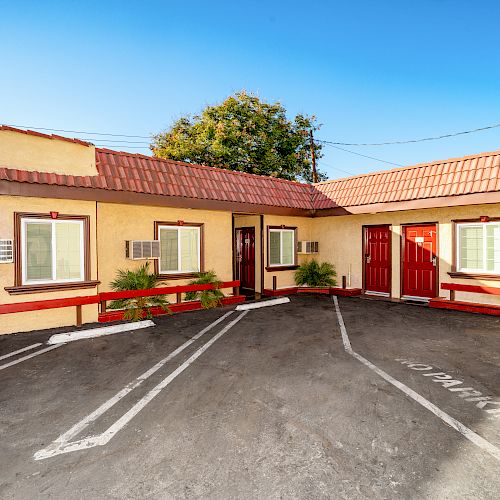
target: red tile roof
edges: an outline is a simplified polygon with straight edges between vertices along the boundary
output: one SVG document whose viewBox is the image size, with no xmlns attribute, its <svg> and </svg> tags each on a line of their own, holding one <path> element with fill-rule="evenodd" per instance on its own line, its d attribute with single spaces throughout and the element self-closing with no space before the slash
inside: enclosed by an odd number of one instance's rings
<svg viewBox="0 0 500 500">
<path fill-rule="evenodd" d="M 178 196 L 201 199 L 246 203 L 304 209 L 312 209 L 311 186 L 292 181 L 232 171 L 224 169 L 154 158 L 143 155 L 116 152 L 111 150 L 96 149 L 97 163 L 100 178 L 105 188 L 168 196 Z"/>
<path fill-rule="evenodd" d="M 310 185 L 286 180 L 155 158 L 143 155 L 96 148 L 96 161 L 98 176 L 79 176 L 27 171 L 0 167 L 0 180 L 25 183 L 89 188 L 198 199 L 307 210 L 358 206 L 383 203 L 500 191 L 500 151 L 441 161 L 357 176 Z M 56 139 L 60 136 L 53 136 L 1 126 L 0 130 L 12 130 Z M 66 140 L 90 144 L 76 139 L 60 138 Z"/>
<path fill-rule="evenodd" d="M 96 162 L 98 176 L 79 176 L 40 172 L 34 172 L 0 167 L 0 180 L 74 187 L 80 187 L 158 195 L 233 202 L 310 210 L 312 206 L 312 186 L 292 181 L 210 167 L 154 158 L 143 155 L 124 153 L 103 149 L 96 149 Z"/>
<path fill-rule="evenodd" d="M 335 206 L 348 207 L 402 201 L 500 191 L 500 151 L 492 152 L 401 168 L 361 175 L 319 183 L 314 186 L 316 191 L 313 196 L 313 204 L 316 209 L 331 208 Z"/>
</svg>

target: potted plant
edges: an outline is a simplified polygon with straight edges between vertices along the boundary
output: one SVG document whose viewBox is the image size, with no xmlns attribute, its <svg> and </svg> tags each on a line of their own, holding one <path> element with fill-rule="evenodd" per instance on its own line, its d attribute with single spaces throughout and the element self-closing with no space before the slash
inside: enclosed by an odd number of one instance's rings
<svg viewBox="0 0 500 500">
<path fill-rule="evenodd" d="M 336 285 L 336 272 L 335 267 L 330 263 L 326 262 L 318 263 L 317 259 L 313 259 L 300 265 L 300 266 L 295 273 L 295 283 L 300 286 L 315 288 L 328 288 Z"/>
<path fill-rule="evenodd" d="M 154 295 L 156 296 L 125 298 L 112 301 L 109 306 L 112 309 L 125 309 L 123 318 L 127 320 L 137 321 L 146 317 L 149 319 L 152 317 L 152 307 L 160 307 L 165 311 L 169 313 L 168 301 L 164 295 Z M 156 274 L 149 271 L 149 262 L 147 262 L 136 270 L 118 270 L 115 280 L 110 284 L 113 291 L 143 290 L 157 287 L 160 283 Z"/>
<path fill-rule="evenodd" d="M 197 277 L 189 283 L 190 285 L 203 284 L 212 284 L 215 289 L 187 292 L 185 297 L 187 301 L 199 300 L 203 308 L 206 309 L 214 308 L 222 305 L 222 299 L 225 297 L 220 288 L 222 282 L 218 279 L 214 271 L 198 272 Z"/>
</svg>

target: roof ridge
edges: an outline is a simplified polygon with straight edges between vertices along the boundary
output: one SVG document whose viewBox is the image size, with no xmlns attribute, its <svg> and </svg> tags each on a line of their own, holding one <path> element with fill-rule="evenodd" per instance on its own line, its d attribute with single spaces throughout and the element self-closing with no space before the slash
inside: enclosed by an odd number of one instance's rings
<svg viewBox="0 0 500 500">
<path fill-rule="evenodd" d="M 436 160 L 429 162 L 424 162 L 412 165 L 391 169 L 365 173 L 334 179 L 324 181 L 312 184 L 313 186 L 324 185 L 354 179 L 385 174 L 407 170 L 430 167 L 436 165 L 484 157 L 500 155 L 500 149 L 495 151 L 485 152 L 459 157 L 455 157 L 442 160 Z"/>
<path fill-rule="evenodd" d="M 142 158 L 151 161 L 156 161 L 173 164 L 204 170 L 208 169 L 211 171 L 215 170 L 231 174 L 236 174 L 238 175 L 269 179 L 285 183 L 289 183 L 306 187 L 313 185 L 308 183 L 275 177 L 268 175 L 256 174 L 238 171 L 220 167 L 214 167 L 207 165 L 185 162 L 182 161 L 145 155 L 140 153 L 132 153 L 124 151 L 117 151 L 104 148 L 100 148 L 96 147 L 96 152 L 102 152 L 106 154 L 111 154 Z"/>
</svg>

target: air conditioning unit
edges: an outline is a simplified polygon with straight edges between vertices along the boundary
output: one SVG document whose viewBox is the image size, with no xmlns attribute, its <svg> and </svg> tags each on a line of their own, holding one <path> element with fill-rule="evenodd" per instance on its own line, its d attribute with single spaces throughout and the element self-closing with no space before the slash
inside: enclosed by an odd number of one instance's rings
<svg viewBox="0 0 500 500">
<path fill-rule="evenodd" d="M 11 239 L 0 239 L 0 263 L 12 263 L 13 261 L 13 240 Z"/>
<path fill-rule="evenodd" d="M 160 256 L 160 242 L 157 240 L 132 240 L 130 241 L 126 241 L 126 257 L 133 260 L 150 259 L 158 259 Z"/>
<path fill-rule="evenodd" d="M 298 253 L 301 254 L 309 254 L 318 253 L 319 251 L 319 243 L 314 241 L 299 241 L 298 244 Z"/>
</svg>

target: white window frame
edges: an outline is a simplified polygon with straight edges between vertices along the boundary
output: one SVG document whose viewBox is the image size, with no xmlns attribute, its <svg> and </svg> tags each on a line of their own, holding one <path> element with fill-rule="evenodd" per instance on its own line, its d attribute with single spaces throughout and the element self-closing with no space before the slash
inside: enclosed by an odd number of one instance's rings
<svg viewBox="0 0 500 500">
<path fill-rule="evenodd" d="M 269 267 L 285 267 L 292 266 L 296 265 L 296 254 L 295 229 L 279 228 L 269 228 L 269 239 L 268 243 L 269 247 Z M 270 236 L 272 232 L 280 234 L 280 264 L 272 263 L 271 258 L 270 242 L 271 238 Z M 282 263 L 283 259 L 283 241 L 282 234 L 287 232 L 292 233 L 292 263 Z"/>
<path fill-rule="evenodd" d="M 461 272 L 473 274 L 491 274 L 500 275 L 500 273 L 486 269 L 487 257 L 486 226 L 491 225 L 500 225 L 500 221 L 493 221 L 489 222 L 479 222 L 461 223 L 457 223 L 456 228 L 456 268 L 457 272 Z M 465 268 L 460 267 L 461 257 L 461 243 L 460 239 L 462 227 L 483 227 L 483 269 Z"/>
<path fill-rule="evenodd" d="M 61 283 L 67 283 L 80 282 L 85 280 L 85 252 L 84 229 L 84 220 L 72 220 L 64 219 L 56 220 L 32 218 L 21 218 L 21 233 L 22 285 Z M 26 226 L 33 223 L 40 224 L 51 225 L 51 239 L 52 261 L 52 279 L 48 280 L 30 280 L 26 279 L 27 267 Z M 55 225 L 60 223 L 69 224 L 76 224 L 80 226 L 80 278 L 56 279 L 57 264 L 56 260 L 57 254 Z"/>
<path fill-rule="evenodd" d="M 158 225 L 158 239 L 160 242 L 160 257 L 158 260 L 158 265 L 159 275 L 190 274 L 196 273 L 201 271 L 201 226 L 185 225 Z M 176 230 L 178 233 L 178 270 L 162 270 L 161 239 L 161 229 Z M 191 230 L 196 228 L 198 236 L 198 247 L 197 264 L 198 270 L 182 270 L 182 257 L 180 231 L 190 229 Z"/>
</svg>

